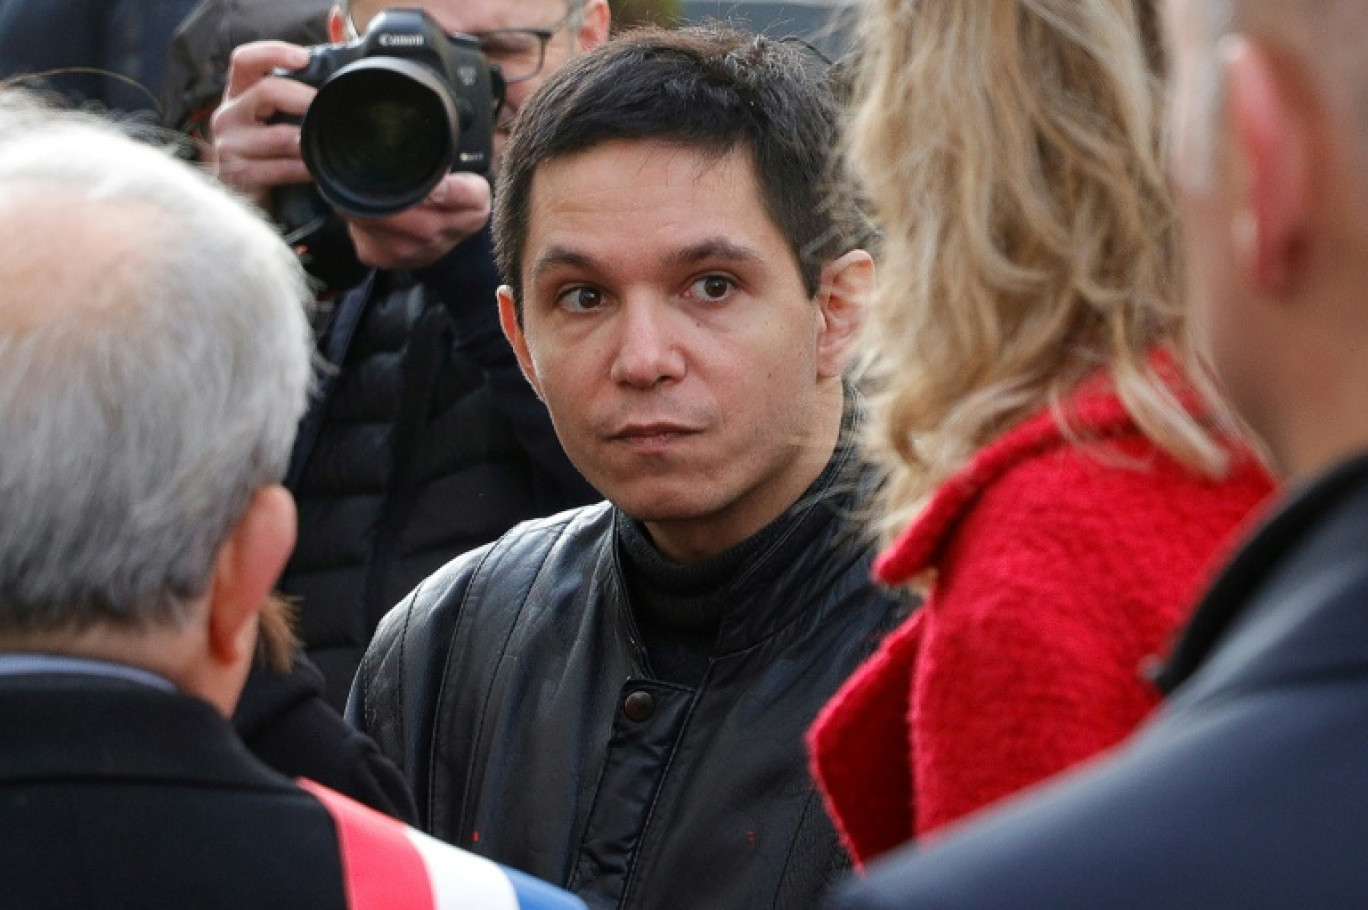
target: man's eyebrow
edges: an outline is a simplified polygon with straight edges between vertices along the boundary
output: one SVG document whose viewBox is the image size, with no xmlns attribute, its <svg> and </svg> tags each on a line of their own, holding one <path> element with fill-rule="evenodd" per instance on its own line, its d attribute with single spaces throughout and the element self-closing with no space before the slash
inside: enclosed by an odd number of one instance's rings
<svg viewBox="0 0 1368 910">
<path fill-rule="evenodd" d="M 665 258 L 664 264 L 668 266 L 690 265 L 706 261 L 741 263 L 762 261 L 764 257 L 757 250 L 722 237 L 711 237 L 673 251 Z M 558 267 L 577 269 L 593 269 L 597 261 L 588 254 L 574 248 L 561 245 L 551 245 L 534 260 L 529 269 L 529 278 L 533 283 L 548 270 Z"/>
<path fill-rule="evenodd" d="M 705 239 L 685 247 L 672 253 L 667 260 L 671 265 L 688 265 L 710 260 L 740 263 L 757 262 L 763 259 L 759 251 L 722 237 L 714 237 Z"/>
<path fill-rule="evenodd" d="M 554 267 L 566 267 L 582 269 L 590 268 L 595 261 L 588 255 L 575 249 L 558 245 L 552 245 L 540 254 L 532 263 L 528 272 L 530 278 L 533 283 L 546 271 Z"/>
</svg>

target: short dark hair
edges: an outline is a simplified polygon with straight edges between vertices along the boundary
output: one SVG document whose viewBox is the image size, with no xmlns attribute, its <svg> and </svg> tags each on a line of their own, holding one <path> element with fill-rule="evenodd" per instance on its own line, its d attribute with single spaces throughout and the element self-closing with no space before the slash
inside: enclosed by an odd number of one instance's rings
<svg viewBox="0 0 1368 910">
<path fill-rule="evenodd" d="M 651 27 L 632 31 L 575 59 L 552 76 L 522 110 L 501 162 L 492 225 L 498 264 L 522 314 L 521 268 L 529 226 L 530 192 L 536 169 L 548 161 L 616 140 L 660 140 L 723 155 L 741 147 L 749 148 L 763 204 L 793 250 L 808 294 L 816 295 L 823 264 L 862 244 L 871 232 L 851 181 L 845 177 L 840 137 L 847 87 L 840 70 L 803 42 L 757 36 L 716 24 L 669 30 Z"/>
</svg>

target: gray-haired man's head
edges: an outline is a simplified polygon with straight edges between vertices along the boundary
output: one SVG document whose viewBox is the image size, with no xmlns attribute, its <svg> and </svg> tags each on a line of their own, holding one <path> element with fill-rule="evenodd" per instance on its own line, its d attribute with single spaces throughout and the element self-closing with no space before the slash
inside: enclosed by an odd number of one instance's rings
<svg viewBox="0 0 1368 910">
<path fill-rule="evenodd" d="M 296 258 L 258 215 L 194 168 L 91 117 L 44 110 L 14 93 L 0 93 L 0 334 L 0 514 L 0 633 L 12 637 L 113 623 L 133 628 L 178 621 L 210 585 L 216 552 L 257 491 L 281 480 L 311 381 L 311 344 L 305 309 L 309 294 Z"/>
</svg>

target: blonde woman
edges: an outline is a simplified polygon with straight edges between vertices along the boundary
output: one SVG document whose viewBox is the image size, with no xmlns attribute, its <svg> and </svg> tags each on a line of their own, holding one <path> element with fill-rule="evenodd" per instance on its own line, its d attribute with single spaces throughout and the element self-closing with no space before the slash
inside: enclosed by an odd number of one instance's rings
<svg viewBox="0 0 1368 910">
<path fill-rule="evenodd" d="M 859 862 L 1066 768 L 1124 738 L 1159 698 L 1142 669 L 1146 658 L 1163 653 L 1223 543 L 1272 486 L 1262 467 L 1225 432 L 1183 343 L 1184 319 L 1174 289 L 1174 239 L 1157 132 L 1159 87 L 1147 12 L 1126 0 L 869 0 L 863 20 L 864 57 L 851 128 L 853 156 L 886 231 L 881 286 L 870 334 L 874 455 L 887 471 L 883 514 L 891 543 L 875 567 L 882 582 L 919 586 L 925 606 L 852 678 L 820 717 L 811 735 L 814 766 L 833 816 Z"/>
</svg>

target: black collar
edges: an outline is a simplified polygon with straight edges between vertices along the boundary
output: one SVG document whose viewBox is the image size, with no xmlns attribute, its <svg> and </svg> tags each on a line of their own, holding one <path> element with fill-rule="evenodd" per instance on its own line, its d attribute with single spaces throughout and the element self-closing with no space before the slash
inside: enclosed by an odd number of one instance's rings
<svg viewBox="0 0 1368 910">
<path fill-rule="evenodd" d="M 234 733 L 229 723 L 208 702 L 177 692 L 166 692 L 133 681 L 82 674 L 47 673 L 0 678 L 0 729 L 7 731 L 4 748 L 0 750 L 0 780 L 181 780 L 226 787 L 276 790 L 289 787 L 289 781 L 257 762 Z"/>
<path fill-rule="evenodd" d="M 828 587 L 857 561 L 866 565 L 858 571 L 865 576 L 873 553 L 873 539 L 863 534 L 863 512 L 875 475 L 859 457 L 858 438 L 863 412 L 857 395 L 848 385 L 840 438 L 825 468 L 798 501 L 755 535 L 703 564 L 688 566 L 669 565 L 657 552 L 656 559 L 643 560 L 640 546 L 654 547 L 638 527 L 625 532 L 639 538 L 631 544 L 624 543 L 624 526 L 634 520 L 614 509 L 613 557 L 620 577 L 636 571 L 638 584 L 666 579 L 677 593 L 687 590 L 692 597 L 712 599 L 718 612 L 707 620 L 718 628 L 714 654 L 721 655 L 743 650 L 770 636 L 801 613 L 814 614 L 828 598 Z"/>
<path fill-rule="evenodd" d="M 1293 549 L 1301 545 L 1306 532 L 1323 522 L 1357 488 L 1368 484 L 1368 453 L 1351 459 L 1294 494 L 1250 536 L 1212 585 L 1193 615 L 1165 666 L 1155 676 L 1155 682 L 1168 695 L 1194 674 L 1208 659 L 1252 601 L 1252 595 L 1268 581 L 1274 570 L 1280 567 Z"/>
</svg>

